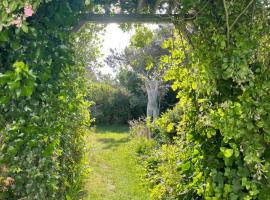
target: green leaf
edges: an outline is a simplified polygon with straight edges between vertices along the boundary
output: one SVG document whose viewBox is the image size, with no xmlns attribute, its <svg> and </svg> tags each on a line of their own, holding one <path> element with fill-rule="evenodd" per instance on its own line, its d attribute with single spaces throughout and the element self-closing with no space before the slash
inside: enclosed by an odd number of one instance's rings
<svg viewBox="0 0 270 200">
<path fill-rule="evenodd" d="M 12 12 L 16 10 L 18 5 L 17 6 L 17 2 L 13 1 L 10 3 L 10 7 L 9 5 L 11 12 Z"/>
<path fill-rule="evenodd" d="M 72 200 L 72 198 L 68 195 L 66 195 L 66 200 Z"/>
<path fill-rule="evenodd" d="M 226 158 L 230 158 L 233 154 L 234 150 L 233 152 L 233 149 L 227 149 L 224 151 L 224 155 Z"/>
<path fill-rule="evenodd" d="M 0 104 L 2 104 L 3 105 L 8 103 L 10 99 L 9 98 L 8 96 L 3 96 L 1 97 L 0 98 Z"/>
<path fill-rule="evenodd" d="M 22 27 L 21 27 L 24 32 L 27 33 L 29 32 L 28 26 L 26 24 L 22 24 Z"/>
<path fill-rule="evenodd" d="M 14 90 L 19 88 L 20 86 L 20 82 L 18 81 L 10 81 L 9 83 L 8 81 L 8 86 L 10 90 Z"/>
<path fill-rule="evenodd" d="M 189 170 L 191 166 L 190 162 L 185 162 L 187 163 L 183 163 L 181 166 L 182 173 L 183 172 Z"/>
<path fill-rule="evenodd" d="M 223 49 L 226 47 L 226 43 L 223 39 L 220 44 L 222 50 Z"/>
<path fill-rule="evenodd" d="M 8 79 L 9 79 L 11 74 L 10 73 L 2 74 L 0 72 L 0 84 L 7 83 Z"/>
<path fill-rule="evenodd" d="M 9 40 L 8 33 L 7 31 L 3 31 L 1 32 L 0 33 L 0 42 L 7 42 Z"/>
<path fill-rule="evenodd" d="M 26 85 L 23 87 L 21 95 L 24 96 L 31 96 L 33 92 L 34 84 L 34 82 L 30 81 L 28 81 L 27 85 Z"/>
<path fill-rule="evenodd" d="M 8 7 L 8 1 L 7 0 L 3 0 L 2 5 L 3 3 L 4 7 Z"/>
<path fill-rule="evenodd" d="M 197 88 L 197 84 L 194 82 L 192 82 L 192 89 L 196 90 Z"/>
<path fill-rule="evenodd" d="M 202 103 L 206 101 L 206 99 L 198 99 L 198 103 Z"/>
</svg>

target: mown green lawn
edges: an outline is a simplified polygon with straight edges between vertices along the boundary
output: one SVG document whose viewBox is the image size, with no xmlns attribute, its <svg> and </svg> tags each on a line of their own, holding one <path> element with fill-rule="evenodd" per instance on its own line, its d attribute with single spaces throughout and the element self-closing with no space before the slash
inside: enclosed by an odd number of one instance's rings
<svg viewBox="0 0 270 200">
<path fill-rule="evenodd" d="M 141 174 L 141 170 L 137 164 L 130 144 L 130 140 L 128 136 L 128 128 L 124 126 L 119 126 L 113 125 L 111 126 L 107 126 L 97 127 L 96 131 L 91 131 L 91 134 L 89 138 L 90 147 L 90 165 L 92 169 L 87 182 L 86 189 L 88 192 L 88 196 L 85 200 L 148 200 L 149 196 L 146 188 L 142 184 L 140 178 Z"/>
</svg>

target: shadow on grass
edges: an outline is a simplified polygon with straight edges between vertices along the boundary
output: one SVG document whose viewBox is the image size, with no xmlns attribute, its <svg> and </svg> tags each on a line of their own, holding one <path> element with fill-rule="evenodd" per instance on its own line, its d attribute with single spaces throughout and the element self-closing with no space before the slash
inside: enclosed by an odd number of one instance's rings
<svg viewBox="0 0 270 200">
<path fill-rule="evenodd" d="M 104 149 L 114 149 L 118 147 L 120 145 L 124 143 L 125 143 L 129 142 L 129 138 L 116 139 L 112 138 L 101 138 L 103 139 L 98 139 L 98 141 L 104 144 L 103 150 Z"/>
<path fill-rule="evenodd" d="M 129 129 L 128 125 L 122 124 L 99 124 L 97 125 L 96 126 L 96 131 L 94 131 L 98 134 L 107 133 L 109 132 L 112 133 L 117 133 L 121 134 L 130 132 L 129 131 Z"/>
</svg>

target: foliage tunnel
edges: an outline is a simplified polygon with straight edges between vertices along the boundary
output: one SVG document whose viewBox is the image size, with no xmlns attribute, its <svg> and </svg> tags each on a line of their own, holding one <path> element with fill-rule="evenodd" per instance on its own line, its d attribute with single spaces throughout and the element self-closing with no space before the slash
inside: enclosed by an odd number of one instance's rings
<svg viewBox="0 0 270 200">
<path fill-rule="evenodd" d="M 164 120 L 168 127 L 163 130 L 162 119 L 154 128 L 165 134 L 174 134 L 176 139 L 154 150 L 145 161 L 148 174 L 147 179 L 151 182 L 153 199 L 258 199 L 262 200 L 269 199 L 269 184 L 270 157 L 269 153 L 270 137 L 269 114 L 270 110 L 269 53 L 269 13 L 270 3 L 266 0 L 245 0 L 241 1 L 225 0 L 183 0 L 174 2 L 179 13 L 190 13 L 194 16 L 184 21 L 178 18 L 174 22 L 178 31 L 175 37 L 163 45 L 171 51 L 171 56 L 163 58 L 163 63 L 172 65 L 165 78 L 174 82 L 172 86 L 178 92 L 179 102 L 177 106 L 177 116 L 173 116 L 173 122 Z M 43 200 L 52 199 L 79 199 L 79 190 L 82 183 L 80 179 L 84 166 L 83 162 L 84 136 L 83 126 L 90 120 L 87 111 L 88 104 L 85 100 L 84 79 L 84 68 L 75 65 L 72 47 L 72 27 L 86 8 L 84 0 L 1 0 L 0 6 L 0 199 L 9 199 Z M 123 9 L 132 10 L 130 6 L 120 1 Z M 115 3 L 117 1 L 96 1 L 93 3 Z M 135 1 L 128 1 L 133 5 Z"/>
</svg>

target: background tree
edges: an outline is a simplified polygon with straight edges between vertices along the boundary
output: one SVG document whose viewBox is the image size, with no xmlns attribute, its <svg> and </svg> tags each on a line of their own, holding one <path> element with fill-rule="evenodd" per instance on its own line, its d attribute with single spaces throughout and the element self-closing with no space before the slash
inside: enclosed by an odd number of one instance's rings
<svg viewBox="0 0 270 200">
<path fill-rule="evenodd" d="M 118 81 L 119 85 L 123 87 L 128 91 L 130 95 L 130 100 L 129 98 L 130 104 L 130 120 L 133 119 L 138 119 L 138 118 L 146 115 L 147 97 L 145 91 L 143 87 L 143 81 L 139 78 L 137 73 L 133 71 L 131 71 L 123 67 L 121 68 L 120 68 L 116 76 L 116 80 Z"/>
<path fill-rule="evenodd" d="M 118 123 L 123 124 L 127 123 L 130 118 L 130 94 L 125 88 L 114 85 L 111 82 L 110 84 L 103 82 L 92 82 L 88 87 L 88 91 L 89 95 L 88 96 L 89 100 L 93 101 L 94 105 L 91 108 L 91 112 L 92 116 L 97 124 L 111 124 Z"/>
<path fill-rule="evenodd" d="M 160 101 L 163 95 L 164 88 L 164 84 L 162 84 L 162 77 L 166 69 L 165 65 L 162 69 L 158 67 L 161 57 L 169 53 L 168 51 L 162 48 L 163 41 L 171 35 L 173 30 L 171 26 L 165 27 L 159 27 L 154 33 L 146 27 L 139 27 L 136 32 L 131 39 L 130 45 L 121 53 L 112 51 L 112 55 L 107 58 L 107 63 L 114 68 L 119 66 L 125 69 L 137 74 L 138 78 L 140 78 L 143 83 L 148 96 L 147 111 L 147 115 L 151 118 L 155 118 L 158 116 L 160 109 Z"/>
</svg>

